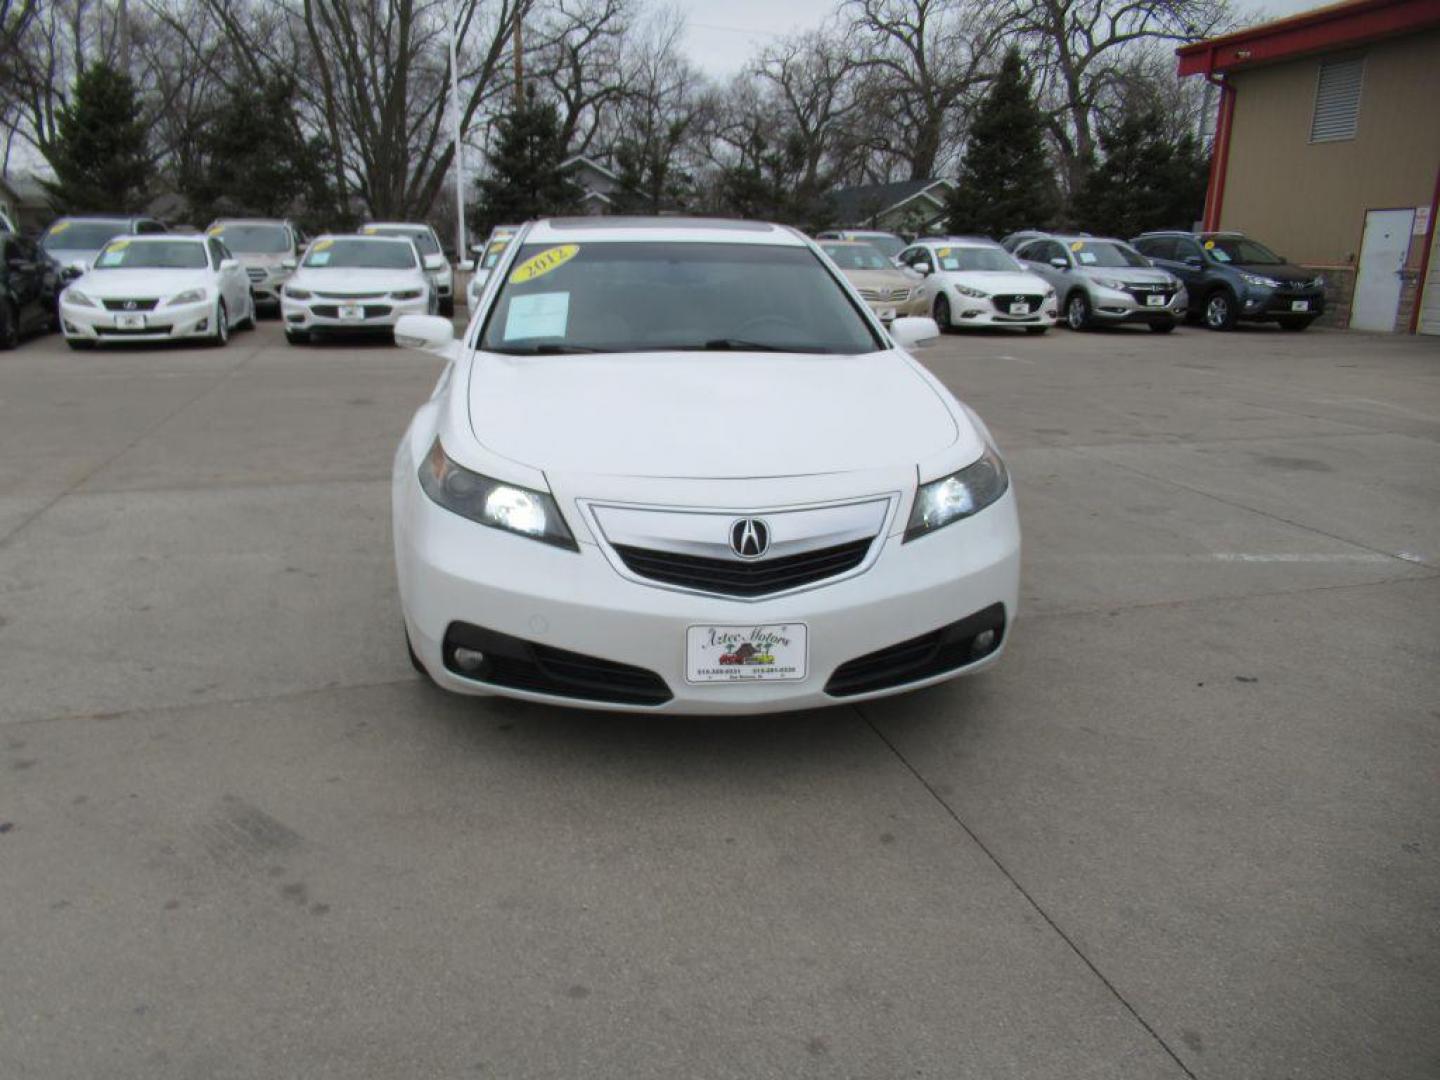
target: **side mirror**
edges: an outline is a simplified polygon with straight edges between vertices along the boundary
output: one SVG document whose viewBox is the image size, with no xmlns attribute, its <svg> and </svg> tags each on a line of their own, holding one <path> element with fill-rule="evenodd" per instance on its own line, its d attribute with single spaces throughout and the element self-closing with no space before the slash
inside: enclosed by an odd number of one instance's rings
<svg viewBox="0 0 1440 1080">
<path fill-rule="evenodd" d="M 920 345 L 940 337 L 940 330 L 934 319 L 927 317 L 897 317 L 889 328 L 892 336 L 899 345 L 907 348 Z"/>
<path fill-rule="evenodd" d="M 1068 269 L 1068 263 L 1065 258 L 1059 256 L 1049 259 L 1049 265 L 1058 270 L 1063 270 Z"/>
<path fill-rule="evenodd" d="M 79 260 L 69 263 L 65 268 L 64 273 L 69 274 L 71 278 L 80 276 L 84 274 L 88 271 L 88 264 L 82 260 Z"/>
<path fill-rule="evenodd" d="M 298 265 L 298 260 L 294 257 L 287 257 L 281 260 L 281 266 L 283 269 L 292 271 L 296 269 Z"/>
<path fill-rule="evenodd" d="M 921 261 L 913 264 L 912 269 L 917 273 L 923 276 L 928 276 L 934 271 L 930 263 Z"/>
<path fill-rule="evenodd" d="M 450 319 L 428 315 L 403 315 L 398 319 L 394 328 L 394 338 L 397 344 L 404 347 L 448 357 L 455 341 L 453 324 Z"/>
<path fill-rule="evenodd" d="M 1185 257 L 1183 261 L 1186 265 L 1196 269 L 1202 269 L 1203 263 L 1201 256 L 1192 254 Z"/>
<path fill-rule="evenodd" d="M 439 270 L 445 267 L 446 263 L 444 255 L 438 253 L 424 256 L 423 260 L 423 264 L 426 270 Z"/>
<path fill-rule="evenodd" d="M 475 266 L 475 261 L 466 259 L 457 263 L 457 270 L 463 273 L 467 273 L 473 271 Z"/>
<path fill-rule="evenodd" d="M 220 270 L 231 270 L 238 269 L 240 265 L 239 261 L 234 258 L 226 258 L 221 260 L 219 267 Z"/>
</svg>

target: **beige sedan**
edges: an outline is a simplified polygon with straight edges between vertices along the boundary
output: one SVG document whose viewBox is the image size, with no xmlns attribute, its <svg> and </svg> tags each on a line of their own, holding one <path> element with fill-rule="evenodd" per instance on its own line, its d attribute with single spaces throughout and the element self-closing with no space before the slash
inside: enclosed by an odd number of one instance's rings
<svg viewBox="0 0 1440 1080">
<path fill-rule="evenodd" d="M 922 285 L 897 268 L 877 249 L 865 242 L 822 240 L 818 245 L 855 287 L 871 309 L 885 320 L 895 316 L 928 315 Z"/>
</svg>

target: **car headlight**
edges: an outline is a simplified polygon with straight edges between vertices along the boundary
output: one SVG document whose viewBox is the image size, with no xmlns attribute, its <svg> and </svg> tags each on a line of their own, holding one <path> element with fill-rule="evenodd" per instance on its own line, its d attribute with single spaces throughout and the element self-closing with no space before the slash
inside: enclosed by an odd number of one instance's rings
<svg viewBox="0 0 1440 1080">
<path fill-rule="evenodd" d="M 99 306 L 85 294 L 72 287 L 65 290 L 62 297 L 68 302 L 76 306 L 91 307 Z"/>
<path fill-rule="evenodd" d="M 579 548 L 550 494 L 500 482 L 466 470 L 447 457 L 437 437 L 419 471 L 421 488 L 438 505 L 472 521 L 498 529 L 515 533 L 576 552 Z"/>
<path fill-rule="evenodd" d="M 1323 275 L 1317 275 L 1311 283 L 1311 287 L 1323 289 L 1325 284 L 1325 279 Z"/>
<path fill-rule="evenodd" d="M 311 299 L 313 294 L 307 290 L 286 285 L 283 290 L 283 294 L 287 299 L 303 300 L 307 300 Z"/>
<path fill-rule="evenodd" d="M 972 516 L 997 501 L 1008 489 L 1008 472 L 994 447 L 987 446 L 980 459 L 957 472 L 919 486 L 904 538 L 906 542 L 956 521 Z"/>
<path fill-rule="evenodd" d="M 204 289 L 192 289 L 176 295 L 166 302 L 165 306 L 175 306 L 202 302 L 207 298 Z"/>
<path fill-rule="evenodd" d="M 395 291 L 390 294 L 392 299 L 399 300 L 412 300 L 419 299 L 423 294 L 422 290 L 416 289 L 411 290 Z"/>
<path fill-rule="evenodd" d="M 1116 278 L 1102 277 L 1097 277 L 1093 280 L 1102 287 L 1114 290 L 1124 290 L 1124 282 Z"/>
<path fill-rule="evenodd" d="M 1281 285 L 1279 281 L 1270 277 L 1245 272 L 1241 272 L 1240 276 L 1247 284 L 1258 287 L 1275 288 Z"/>
<path fill-rule="evenodd" d="M 990 294 L 982 290 L 962 285 L 957 284 L 952 286 L 957 293 L 969 297 L 977 299 L 988 299 Z"/>
</svg>

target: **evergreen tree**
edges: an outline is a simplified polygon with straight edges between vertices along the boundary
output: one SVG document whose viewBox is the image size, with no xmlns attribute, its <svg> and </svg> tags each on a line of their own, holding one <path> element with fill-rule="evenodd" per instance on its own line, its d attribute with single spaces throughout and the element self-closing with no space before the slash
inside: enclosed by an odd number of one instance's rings
<svg viewBox="0 0 1440 1080">
<path fill-rule="evenodd" d="M 1133 111 L 1100 135 L 1101 160 L 1088 163 L 1080 190 L 1074 201 L 1074 212 L 1082 228 L 1098 234 L 1128 238 L 1146 230 L 1162 228 L 1189 228 L 1202 212 L 1208 166 L 1195 138 L 1187 133 L 1174 140 L 1166 134 L 1161 117 L 1151 109 Z"/>
<path fill-rule="evenodd" d="M 499 119 L 497 136 L 487 158 L 491 175 L 479 182 L 480 196 L 474 215 L 481 233 L 499 224 L 518 223 L 542 216 L 578 212 L 583 191 L 563 164 L 568 154 L 556 107 L 537 100 L 532 90 L 522 105 Z"/>
<path fill-rule="evenodd" d="M 77 78 L 72 98 L 57 115 L 57 138 L 47 157 L 57 179 L 44 185 L 57 212 L 112 211 L 143 211 L 150 169 L 147 158 L 146 135 L 134 86 L 128 75 L 102 62 L 84 69 Z"/>
<path fill-rule="evenodd" d="M 1054 174 L 1043 144 L 1044 119 L 1034 102 L 1018 49 L 1008 51 L 987 94 L 977 108 L 954 192 L 949 202 L 949 226 L 951 233 L 1001 236 L 1023 228 L 1049 227 L 1059 208 Z"/>
</svg>

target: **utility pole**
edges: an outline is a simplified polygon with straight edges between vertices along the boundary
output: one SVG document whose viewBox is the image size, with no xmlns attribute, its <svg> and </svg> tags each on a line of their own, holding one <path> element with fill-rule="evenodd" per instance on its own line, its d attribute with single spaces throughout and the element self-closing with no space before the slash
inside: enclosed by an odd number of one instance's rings
<svg viewBox="0 0 1440 1080">
<path fill-rule="evenodd" d="M 516 0 L 513 30 L 513 46 L 515 93 L 515 107 L 518 112 L 524 104 L 523 34 L 522 30 L 523 22 L 524 0 Z"/>
<path fill-rule="evenodd" d="M 449 44 L 449 57 L 451 73 L 451 96 L 453 127 L 456 192 L 457 262 L 464 262 L 468 254 L 467 234 L 465 222 L 464 181 L 465 177 L 462 135 L 462 109 L 459 89 L 457 56 L 458 52 L 457 38 L 459 34 L 460 0 L 454 0 L 451 9 Z"/>
</svg>

